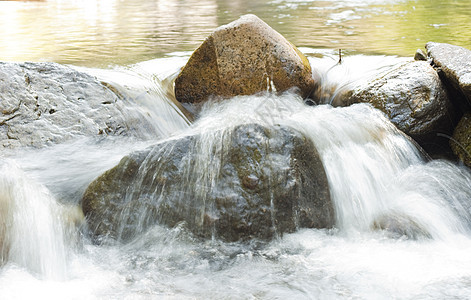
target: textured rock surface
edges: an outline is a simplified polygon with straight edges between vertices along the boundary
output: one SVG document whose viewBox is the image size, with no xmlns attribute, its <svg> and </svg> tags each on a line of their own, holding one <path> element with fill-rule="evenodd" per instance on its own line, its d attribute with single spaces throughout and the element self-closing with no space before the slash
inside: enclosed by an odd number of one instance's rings
<svg viewBox="0 0 471 300">
<path fill-rule="evenodd" d="M 4 147 L 32 146 L 37 147 L 66 141 L 78 135 L 114 135 L 131 134 L 128 130 L 132 123 L 138 121 L 138 116 L 132 117 L 123 115 L 124 109 L 119 98 L 109 89 L 89 75 L 55 63 L 0 63 L 0 143 Z"/>
<path fill-rule="evenodd" d="M 432 59 L 433 65 L 443 72 L 445 78 L 452 86 L 463 94 L 465 103 L 457 104 L 461 107 L 467 109 L 471 108 L 471 50 L 457 46 L 443 43 L 436 43 L 430 42 L 426 44 L 427 53 Z"/>
<path fill-rule="evenodd" d="M 184 220 L 189 228 L 196 235 L 208 238 L 213 236 L 229 241 L 244 240 L 252 238 L 269 239 L 284 232 L 292 232 L 301 227 L 328 228 L 334 225 L 334 215 L 325 172 L 317 152 L 311 141 L 292 129 L 278 126 L 266 127 L 252 124 L 239 126 L 219 132 L 204 135 L 188 136 L 179 139 L 169 140 L 143 151 L 134 153 L 122 159 L 118 166 L 108 171 L 91 183 L 83 197 L 82 206 L 91 230 L 96 237 L 107 236 L 124 241 L 129 240 L 152 224 L 159 223 L 174 226 Z"/>
<path fill-rule="evenodd" d="M 455 129 L 453 134 L 453 138 L 450 142 L 450 145 L 455 155 L 469 167 L 471 167 L 471 113 L 466 113 L 462 118 Z"/>
<path fill-rule="evenodd" d="M 444 86 L 434 69 L 425 61 L 415 61 L 402 64 L 379 77 L 347 93 L 346 100 L 347 104 L 362 102 L 366 102 L 383 111 L 394 124 L 401 130 L 415 139 L 421 144 L 426 143 L 436 137 L 437 133 L 450 134 L 452 129 L 454 116 L 453 109 Z"/>
<path fill-rule="evenodd" d="M 213 32 L 193 54 L 175 81 L 175 94 L 178 101 L 188 103 L 198 103 L 204 101 L 211 95 L 228 97 L 238 95 L 248 95 L 272 89 L 272 83 L 277 91 L 283 91 L 293 87 L 298 87 L 304 97 L 309 95 L 314 86 L 310 64 L 304 55 L 281 35 L 254 15 L 245 15 L 230 24 L 220 27 Z"/>
</svg>

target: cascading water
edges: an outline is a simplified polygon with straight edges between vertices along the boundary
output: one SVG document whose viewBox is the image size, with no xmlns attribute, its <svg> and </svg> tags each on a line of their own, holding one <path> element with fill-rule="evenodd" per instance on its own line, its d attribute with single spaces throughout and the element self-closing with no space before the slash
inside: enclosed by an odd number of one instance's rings
<svg viewBox="0 0 471 300">
<path fill-rule="evenodd" d="M 210 132 L 218 128 L 229 127 L 242 123 L 275 124 L 287 125 L 303 133 L 313 141 L 319 152 L 327 174 L 332 198 L 336 208 L 337 222 L 336 227 L 342 231 L 351 231 L 368 232 L 373 228 L 376 218 L 391 214 L 392 219 L 397 214 L 412 218 L 419 227 L 423 227 L 434 237 L 447 237 L 451 232 L 460 233 L 467 233 L 469 225 L 469 204 L 465 205 L 471 197 L 471 178 L 467 171 L 444 162 L 428 162 L 424 155 L 410 139 L 396 129 L 380 112 L 365 104 L 356 105 L 346 108 L 335 108 L 328 106 L 306 107 L 300 98 L 287 94 L 281 97 L 270 96 L 254 97 L 240 97 L 223 104 L 216 104 L 203 113 L 204 117 L 196 124 L 195 131 Z M 437 170 L 441 167 L 449 176 L 437 176 Z"/>
<path fill-rule="evenodd" d="M 50 299 L 181 298 L 299 298 L 420 299 L 467 298 L 471 292 L 471 248 L 470 225 L 471 174 L 468 169 L 439 159 L 431 161 L 378 111 L 363 103 L 344 108 L 334 108 L 330 105 L 306 106 L 298 96 L 288 93 L 279 96 L 268 94 L 238 97 L 221 102 L 210 102 L 203 107 L 197 122 L 189 129 L 184 118 L 170 109 L 150 111 L 165 125 L 153 130 L 157 136 L 177 140 L 185 136 L 202 135 L 199 145 L 193 149 L 197 164 L 185 177 L 194 177 L 191 182 L 204 182 L 204 188 L 181 186 L 182 201 L 215 186 L 218 159 L 204 149 L 222 150 L 224 131 L 243 124 L 278 125 L 290 127 L 300 132 L 316 146 L 325 169 L 336 214 L 335 229 L 303 229 L 266 243 L 251 242 L 233 243 L 195 238 L 182 223 L 172 228 L 154 225 L 124 244 L 95 245 L 78 234 L 79 229 L 67 222 L 68 207 L 77 204 L 85 186 L 101 173 L 117 164 L 122 156 L 156 142 L 149 139 L 98 141 L 92 139 L 38 150 L 27 150 L 9 155 L 17 163 L 3 163 L 0 183 L 2 262 L 0 273 L 0 298 L 16 299 L 46 296 Z M 341 69 L 332 68 L 324 77 L 326 86 L 339 87 L 357 77 L 335 79 L 334 73 Z M 118 78 L 114 79 L 121 88 L 144 93 L 150 88 Z M 166 103 L 170 101 L 163 92 L 156 98 L 145 98 Z M 168 87 L 166 80 L 153 82 L 164 92 Z M 348 71 L 349 62 L 347 57 L 341 67 Z M 327 58 L 325 64 L 335 64 L 335 59 Z M 102 76 L 112 79 L 114 70 Z"/>
<path fill-rule="evenodd" d="M 67 278 L 67 266 L 68 254 L 74 245 L 66 243 L 71 241 L 76 234 L 73 222 L 80 222 L 80 213 L 76 212 L 60 205 L 56 201 L 46 188 L 36 183 L 25 175 L 12 161 L 2 161 L 0 169 L 0 214 L 1 220 L 0 227 L 0 249 L 1 257 L 0 262 L 4 263 L 8 262 L 13 263 L 25 268 L 42 277 L 62 280 Z"/>
</svg>

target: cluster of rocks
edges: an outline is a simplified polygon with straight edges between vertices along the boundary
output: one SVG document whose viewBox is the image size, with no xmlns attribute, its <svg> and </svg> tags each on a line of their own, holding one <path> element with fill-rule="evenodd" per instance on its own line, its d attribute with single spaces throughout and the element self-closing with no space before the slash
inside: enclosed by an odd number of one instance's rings
<svg viewBox="0 0 471 300">
<path fill-rule="evenodd" d="M 95 238 L 108 237 L 123 241 L 128 240 L 151 225 L 157 223 L 173 226 L 182 221 L 196 236 L 221 238 L 227 241 L 234 241 L 254 238 L 268 240 L 277 235 L 303 228 L 331 228 L 335 222 L 334 212 L 325 171 L 316 149 L 310 140 L 292 128 L 249 124 L 208 134 L 221 138 L 216 144 L 224 147 L 216 147 L 201 135 L 187 136 L 162 142 L 142 152 L 132 154 L 124 158 L 119 165 L 105 173 L 89 186 L 84 196 L 82 205 Z M 282 36 L 254 15 L 247 15 L 234 22 L 216 29 L 193 54 L 175 81 L 175 97 L 191 111 L 197 111 L 200 105 L 212 97 L 226 98 L 238 95 L 248 95 L 260 92 L 282 92 L 292 88 L 306 98 L 316 87 L 309 62 L 306 57 Z M 212 154 L 200 163 L 198 158 L 203 152 Z M 216 166 L 217 170 L 208 170 Z"/>
<path fill-rule="evenodd" d="M 471 108 L 471 51 L 454 45 L 430 42 L 426 44 L 427 54 L 419 50 L 415 56 L 415 61 L 406 62 L 398 65 L 372 79 L 363 85 L 354 87 L 343 91 L 334 103 L 338 105 L 349 105 L 353 103 L 366 102 L 383 111 L 398 128 L 419 143 L 427 152 L 433 156 L 452 158 L 457 158 L 470 167 L 471 163 L 471 136 L 469 119 Z"/>
<path fill-rule="evenodd" d="M 230 241 L 243 240 L 250 238 L 270 239 L 277 235 L 303 227 L 328 228 L 334 226 L 334 212 L 325 171 L 316 149 L 310 140 L 295 130 L 287 127 L 250 124 L 224 130 L 219 148 L 214 145 L 204 145 L 205 138 L 201 134 L 163 141 L 143 151 L 136 152 L 124 157 L 120 163 L 90 184 L 82 199 L 82 206 L 93 236 L 97 238 L 106 237 L 126 241 L 155 223 L 173 226 L 183 221 L 194 234 L 207 238 L 215 237 Z M 138 120 L 130 120 L 119 94 L 90 76 L 67 67 L 51 63 L 0 63 L 0 94 L 1 100 L 0 141 L 4 147 L 38 146 L 62 142 L 77 134 L 90 135 L 108 134 L 112 135 L 133 134 L 132 125 Z M 398 65 L 365 84 L 343 92 L 336 103 L 344 106 L 366 101 L 384 112 L 395 125 L 430 152 L 444 152 L 449 140 L 454 153 L 471 167 L 470 113 L 471 87 L 471 51 L 447 44 L 428 43 L 428 57 Z M 175 81 L 175 98 L 194 112 L 207 100 L 215 97 L 219 99 L 262 92 L 282 92 L 290 89 L 316 102 L 317 83 L 313 78 L 310 62 L 299 50 L 256 16 L 247 15 L 214 31 L 193 54 Z M 205 178 L 195 175 L 213 163 L 219 168 Z M 197 161 L 203 144 L 210 156 L 202 164 Z M 377 223 L 378 228 L 397 226 L 395 219 Z"/>
<path fill-rule="evenodd" d="M 451 158 L 454 155 L 471 167 L 471 139 L 469 133 L 471 82 L 471 51 L 457 46 L 437 43 L 427 43 L 427 55 L 420 51 L 415 55 L 415 60 L 400 63 L 365 83 L 358 86 L 351 85 L 338 93 L 332 104 L 336 106 L 346 106 L 356 103 L 365 102 L 384 112 L 390 120 L 399 129 L 411 137 L 432 156 Z M 305 56 L 279 34 L 254 15 L 245 15 L 238 20 L 215 30 L 193 54 L 175 82 L 175 94 L 177 99 L 193 111 L 195 106 L 213 97 L 223 98 L 238 95 L 244 95 L 267 91 L 281 92 L 291 89 L 298 91 L 303 98 L 309 97 L 311 102 L 319 103 L 321 97 L 318 93 L 320 83 L 313 81 L 311 67 Z"/>
</svg>

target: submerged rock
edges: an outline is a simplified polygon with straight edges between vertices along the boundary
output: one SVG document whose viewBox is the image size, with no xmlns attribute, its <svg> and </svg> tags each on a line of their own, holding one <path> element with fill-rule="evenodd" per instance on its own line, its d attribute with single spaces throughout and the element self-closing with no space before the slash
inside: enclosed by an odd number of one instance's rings
<svg viewBox="0 0 471 300">
<path fill-rule="evenodd" d="M 125 109 L 117 95 L 91 76 L 68 67 L 54 63 L 12 63 L 0 62 L 0 142 L 3 147 L 31 146 L 38 147 L 61 142 L 68 140 L 79 135 L 120 135 L 131 134 L 128 130 L 135 123 L 140 120 L 138 116 L 131 117 L 133 114 L 124 115 Z"/>
<path fill-rule="evenodd" d="M 395 212 L 387 214 L 380 215 L 372 224 L 372 229 L 379 230 L 385 230 L 389 237 L 394 238 L 400 238 L 407 237 L 405 238 L 416 240 L 420 238 L 432 238 L 431 234 L 422 226 L 411 218 L 405 215 Z"/>
<path fill-rule="evenodd" d="M 471 107 L 471 51 L 462 47 L 443 43 L 436 43 L 430 42 L 426 44 L 427 53 L 431 58 L 434 66 L 439 69 L 439 70 L 443 76 L 444 80 L 450 87 L 452 89 L 456 90 L 458 95 L 454 97 L 460 100 L 456 105 L 463 110 L 469 110 Z"/>
<path fill-rule="evenodd" d="M 370 81 L 366 85 L 357 87 L 353 90 L 345 93 L 344 105 L 362 102 L 370 103 L 376 108 L 384 112 L 388 117 L 399 129 L 413 138 L 426 148 L 428 144 L 434 144 L 438 133 L 447 134 L 451 133 L 454 120 L 454 111 L 444 86 L 434 69 L 425 61 L 413 61 L 401 65 Z"/>
<path fill-rule="evenodd" d="M 211 95 L 227 97 L 239 95 L 248 95 L 263 91 L 272 90 L 273 86 L 279 92 L 295 87 L 299 88 L 303 98 L 309 95 L 315 85 L 312 76 L 311 68 L 308 60 L 298 49 L 264 22 L 254 15 L 246 15 L 229 24 L 220 27 L 213 32 L 193 54 L 175 81 L 175 94 L 178 101 L 185 103 L 199 103 L 204 101 Z"/>
<path fill-rule="evenodd" d="M 453 135 L 453 139 L 450 140 L 450 145 L 455 155 L 469 167 L 471 167 L 471 113 L 466 113 L 460 121 L 454 131 Z"/>
<path fill-rule="evenodd" d="M 244 240 L 253 238 L 270 239 L 285 232 L 294 232 L 298 227 L 319 228 L 328 228 L 334 225 L 334 212 L 330 197 L 326 175 L 320 158 L 312 142 L 293 129 L 280 126 L 264 127 L 259 124 L 240 125 L 235 128 L 169 140 L 123 158 L 119 165 L 108 171 L 91 183 L 83 197 L 82 206 L 92 232 L 95 237 L 107 236 L 124 241 L 131 239 L 151 225 L 158 223 L 172 227 L 183 221 L 195 235 L 207 238 L 214 237 L 230 241 Z"/>
</svg>

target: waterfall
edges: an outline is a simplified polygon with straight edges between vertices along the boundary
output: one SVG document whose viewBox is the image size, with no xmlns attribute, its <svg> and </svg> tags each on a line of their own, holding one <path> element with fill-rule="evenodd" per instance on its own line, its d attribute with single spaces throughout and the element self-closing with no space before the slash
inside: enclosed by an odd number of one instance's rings
<svg viewBox="0 0 471 300">
<path fill-rule="evenodd" d="M 268 125 L 281 124 L 289 126 L 303 133 L 312 140 L 319 152 L 327 174 L 332 198 L 334 202 L 337 220 L 336 227 L 343 232 L 368 232 L 383 227 L 382 222 L 398 224 L 399 234 L 413 230 L 419 231 L 424 236 L 436 238 L 444 238 L 454 233 L 468 234 L 469 228 L 469 199 L 471 199 L 471 176 L 468 170 L 443 161 L 429 161 L 418 145 L 400 131 L 379 111 L 367 104 L 357 104 L 343 108 L 335 108 L 329 105 L 307 107 L 297 95 L 286 93 L 281 96 L 270 95 L 237 97 L 228 101 L 208 103 L 203 110 L 201 119 L 194 125 L 193 132 L 206 133 L 240 124 L 256 123 Z"/>
<path fill-rule="evenodd" d="M 0 247 L 0 263 L 13 263 L 25 268 L 42 278 L 61 279 L 66 279 L 68 254 L 72 245 L 71 242 L 75 234 L 75 222 L 79 222 L 81 213 L 76 210 L 58 204 L 54 198 L 45 187 L 38 184 L 26 176 L 23 172 L 14 162 L 5 160 L 1 163 L 0 170 Z"/>
</svg>

